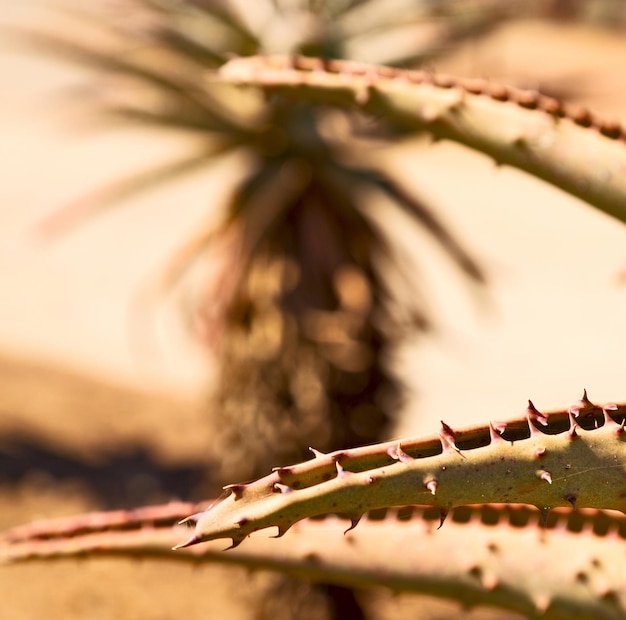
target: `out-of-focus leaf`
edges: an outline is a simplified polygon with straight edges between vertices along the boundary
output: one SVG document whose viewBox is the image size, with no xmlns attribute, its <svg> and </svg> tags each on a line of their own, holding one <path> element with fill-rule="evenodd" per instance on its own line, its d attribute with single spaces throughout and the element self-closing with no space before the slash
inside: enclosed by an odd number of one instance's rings
<svg viewBox="0 0 626 620">
<path fill-rule="evenodd" d="M 463 248 L 459 241 L 436 215 L 413 191 L 409 192 L 402 187 L 397 179 L 391 179 L 380 171 L 351 169 L 350 173 L 354 175 L 364 183 L 374 186 L 391 199 L 392 203 L 398 206 L 407 212 L 409 216 L 423 226 L 442 247 L 446 253 L 466 275 L 478 283 L 485 283 L 485 275 L 483 270 L 466 249 Z"/>
<path fill-rule="evenodd" d="M 97 213 L 114 206 L 123 200 L 161 184 L 193 172 L 215 162 L 214 158 L 230 149 L 230 145 L 225 149 L 216 144 L 212 149 L 206 148 L 192 154 L 160 166 L 154 166 L 146 171 L 134 174 L 110 183 L 58 208 L 39 223 L 34 232 L 40 238 L 49 238 L 64 233 Z"/>
</svg>

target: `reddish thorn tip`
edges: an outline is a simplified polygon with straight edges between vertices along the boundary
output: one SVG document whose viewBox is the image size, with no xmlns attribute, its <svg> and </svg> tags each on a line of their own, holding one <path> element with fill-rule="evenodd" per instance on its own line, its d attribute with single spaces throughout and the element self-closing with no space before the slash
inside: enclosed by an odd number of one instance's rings
<svg viewBox="0 0 626 620">
<path fill-rule="evenodd" d="M 526 410 L 527 417 L 531 433 L 535 433 L 538 429 L 535 424 L 538 423 L 545 427 L 548 425 L 548 417 L 539 411 L 534 405 L 530 399 L 528 402 L 528 406 Z"/>
<path fill-rule="evenodd" d="M 454 437 L 454 432 L 452 428 L 446 423 L 442 420 L 440 420 L 443 432 L 444 432 Z"/>
<path fill-rule="evenodd" d="M 456 442 L 455 434 L 451 427 L 442 420 L 440 420 L 442 427 L 439 435 L 443 450 L 450 449 L 454 450 L 458 454 L 464 458 L 467 458 L 461 453 L 460 449 L 456 445 L 455 440 Z"/>
</svg>

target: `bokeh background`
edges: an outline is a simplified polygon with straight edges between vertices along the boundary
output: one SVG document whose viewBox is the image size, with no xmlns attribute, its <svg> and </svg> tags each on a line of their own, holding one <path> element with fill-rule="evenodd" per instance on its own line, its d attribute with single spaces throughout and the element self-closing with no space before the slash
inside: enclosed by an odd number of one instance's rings
<svg viewBox="0 0 626 620">
<path fill-rule="evenodd" d="M 199 231 L 218 225 L 243 162 L 235 158 L 146 189 L 79 219 L 77 224 L 40 235 L 43 221 L 80 197 L 87 206 L 100 202 L 93 190 L 187 152 L 198 140 L 194 133 L 141 125 L 97 123 L 87 102 L 98 71 L 15 39 L 15 27 L 86 39 L 98 30 L 39 2 L 17 3 L 1 0 L 0 198 L 0 527 L 84 511 L 211 496 L 225 474 L 214 394 L 224 388 L 219 356 L 194 329 L 206 282 L 220 258 L 211 254 L 200 270 L 164 292 L 155 285 L 174 252 Z M 405 331 L 384 358 L 408 390 L 385 437 L 434 432 L 440 418 L 455 426 L 516 416 L 530 397 L 540 410 L 566 406 L 587 389 L 592 401 L 626 400 L 626 375 L 622 361 L 626 343 L 626 227 L 553 188 L 456 145 L 403 136 L 396 141 L 367 142 L 374 155 L 420 195 L 482 268 L 488 285 L 470 292 L 436 243 L 405 215 L 382 204 L 376 216 L 425 299 L 433 329 Z M 393 44 L 419 51 L 404 64 L 422 63 L 440 72 L 481 77 L 537 89 L 626 122 L 624 8 L 616 1 L 531 3 L 517 13 L 501 2 L 415 2 L 399 2 L 418 16 L 406 33 L 355 40 L 348 49 L 352 58 L 387 61 L 394 58 Z M 0 568 L 1 618 L 148 618 L 265 617 L 273 590 L 283 582 L 270 575 L 251 575 L 236 569 L 101 560 Z M 392 598 L 384 593 L 366 597 L 372 617 L 389 617 L 414 603 L 414 597 Z M 430 602 L 418 617 L 443 618 L 459 612 L 453 605 Z M 97 3 L 120 19 L 131 5 L 123 2 Z M 266 11 L 282 14 L 298 3 L 268 3 Z M 281 40 L 266 16 L 269 42 Z M 467 617 L 501 617 L 482 610 Z M 373 14 L 385 3 L 371 2 Z"/>
</svg>

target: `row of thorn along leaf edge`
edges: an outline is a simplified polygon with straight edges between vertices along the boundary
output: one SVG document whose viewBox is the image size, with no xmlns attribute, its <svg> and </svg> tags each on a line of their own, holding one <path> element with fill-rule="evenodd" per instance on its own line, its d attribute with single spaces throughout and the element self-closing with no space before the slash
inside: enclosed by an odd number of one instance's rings
<svg viewBox="0 0 626 620">
<path fill-rule="evenodd" d="M 303 519 L 278 541 L 256 535 L 239 548 L 226 554 L 216 544 L 195 545 L 172 555 L 170 549 L 180 532 L 172 523 L 197 507 L 190 504 L 177 503 L 131 510 L 93 513 L 23 525 L 0 535 L 0 561 L 23 562 L 88 556 L 92 557 L 115 556 L 175 560 L 180 562 L 237 564 L 252 569 L 268 569 L 296 573 L 309 579 L 360 586 L 385 586 L 396 592 L 409 591 L 447 597 L 468 608 L 483 604 L 516 611 L 528 618 L 618 620 L 626 614 L 626 589 L 623 579 L 626 569 L 626 555 L 623 544 L 626 536 L 626 516 L 608 511 L 554 508 L 544 528 L 537 527 L 540 516 L 532 507 L 515 505 L 482 505 L 453 509 L 442 531 L 437 530 L 437 511 L 431 507 L 415 506 L 369 513 L 356 530 L 340 537 L 347 520 L 332 516 L 321 519 Z M 319 545 L 319 541 L 338 536 L 331 545 Z"/>
<path fill-rule="evenodd" d="M 442 421 L 440 433 L 430 437 L 404 439 L 324 454 L 312 449 L 315 458 L 292 466 L 275 468 L 271 474 L 251 483 L 227 485 L 227 497 L 207 509 L 184 520 L 195 525 L 193 535 L 175 549 L 214 539 L 231 538 L 234 548 L 254 531 L 275 526 L 280 537 L 296 522 L 307 517 L 335 513 L 348 515 L 354 528 L 364 513 L 372 509 L 414 504 L 429 504 L 439 509 L 442 525 L 449 510 L 458 506 L 488 503 L 519 503 L 537 506 L 545 516 L 554 506 L 626 510 L 626 404 L 597 406 L 589 400 L 585 391 L 582 398 L 567 410 L 541 413 L 530 400 L 522 418 L 455 431 Z"/>
<path fill-rule="evenodd" d="M 439 74 L 429 70 L 411 70 L 339 59 L 314 58 L 295 55 L 289 56 L 278 55 L 235 58 L 222 65 L 221 74 L 236 74 L 242 70 L 247 74 L 255 70 L 282 71 L 294 70 L 303 74 L 323 75 L 324 73 L 348 77 L 391 80 L 402 80 L 414 84 L 427 84 L 444 89 L 457 89 L 472 95 L 482 95 L 500 102 L 508 102 L 529 110 L 538 110 L 558 119 L 566 119 L 581 127 L 594 129 L 607 138 L 626 142 L 626 132 L 619 122 L 613 119 L 603 118 L 584 107 L 565 103 L 553 97 L 545 95 L 537 91 L 511 87 L 478 78 L 459 78 L 445 74 Z"/>
</svg>

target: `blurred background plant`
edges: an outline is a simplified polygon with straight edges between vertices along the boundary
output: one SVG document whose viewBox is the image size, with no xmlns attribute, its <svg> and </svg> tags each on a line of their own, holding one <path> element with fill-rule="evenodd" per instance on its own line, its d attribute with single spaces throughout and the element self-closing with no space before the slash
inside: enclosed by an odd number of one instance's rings
<svg viewBox="0 0 626 620">
<path fill-rule="evenodd" d="M 92 69 L 95 80 L 80 96 L 104 118 L 188 132 L 199 138 L 195 150 L 183 158 L 113 182 L 96 193 L 65 206 L 43 222 L 40 231 L 49 238 L 123 198 L 236 155 L 238 163 L 220 225 L 197 231 L 195 238 L 186 240 L 165 271 L 162 283 L 171 288 L 193 270 L 203 282 L 192 309 L 186 308 L 194 329 L 218 360 L 217 388 L 209 408 L 214 420 L 212 445 L 223 448 L 218 459 L 225 477 L 251 478 L 274 465 L 304 458 L 308 445 L 327 450 L 378 441 L 386 436 L 402 403 L 403 385 L 389 368 L 388 359 L 398 341 L 434 328 L 426 291 L 417 289 L 415 274 L 404 271 L 401 258 L 383 225 L 393 208 L 401 210 L 438 242 L 464 280 L 477 290 L 485 281 L 481 268 L 431 206 L 384 163 L 383 148 L 404 138 L 382 120 L 363 119 L 352 113 L 276 99 L 265 101 L 255 94 L 208 83 L 205 76 L 233 54 L 292 53 L 409 66 L 428 63 L 464 39 L 477 37 L 508 18 L 533 15 L 617 25 L 625 18 L 617 3 L 558 0 L 514 6 L 501 0 L 340 0 L 333 2 L 309 0 L 125 0 L 78 7 L 74 2 L 61 5 L 67 17 L 82 25 L 69 36 L 59 30 L 29 32 L 31 43 Z"/>
<path fill-rule="evenodd" d="M 485 279 L 479 266 L 420 196 L 406 189 L 400 176 L 373 161 L 381 146 L 398 137 L 383 121 L 370 122 L 351 114 L 278 99 L 264 101 L 255 94 L 207 84 L 206 74 L 232 54 L 299 53 L 324 57 L 364 58 L 403 66 L 432 56 L 437 48 L 476 31 L 498 15 L 499 4 L 441 3 L 434 13 L 429 3 L 401 0 L 390 2 L 219 2 L 138 0 L 69 12 L 89 28 L 80 40 L 57 32 L 33 32 L 32 42 L 94 69 L 97 84 L 86 91 L 93 106 L 109 117 L 196 133 L 201 139 L 201 148 L 182 160 L 111 184 L 85 211 L 83 199 L 68 205 L 42 223 L 41 232 L 51 236 L 120 198 L 238 153 L 241 163 L 220 225 L 187 241 L 168 267 L 165 281 L 172 285 L 203 258 L 213 265 L 193 314 L 194 327 L 218 359 L 217 389 L 210 407 L 217 457 L 226 478 L 249 478 L 274 465 L 304 458 L 309 444 L 326 451 L 380 440 L 388 433 L 402 398 L 403 386 L 390 370 L 386 359 L 397 340 L 433 327 L 423 291 L 418 291 L 411 274 L 406 274 L 383 225 L 383 209 L 400 208 L 438 242 L 467 282 L 480 286 Z M 93 29 L 111 36 L 94 45 Z"/>
</svg>

